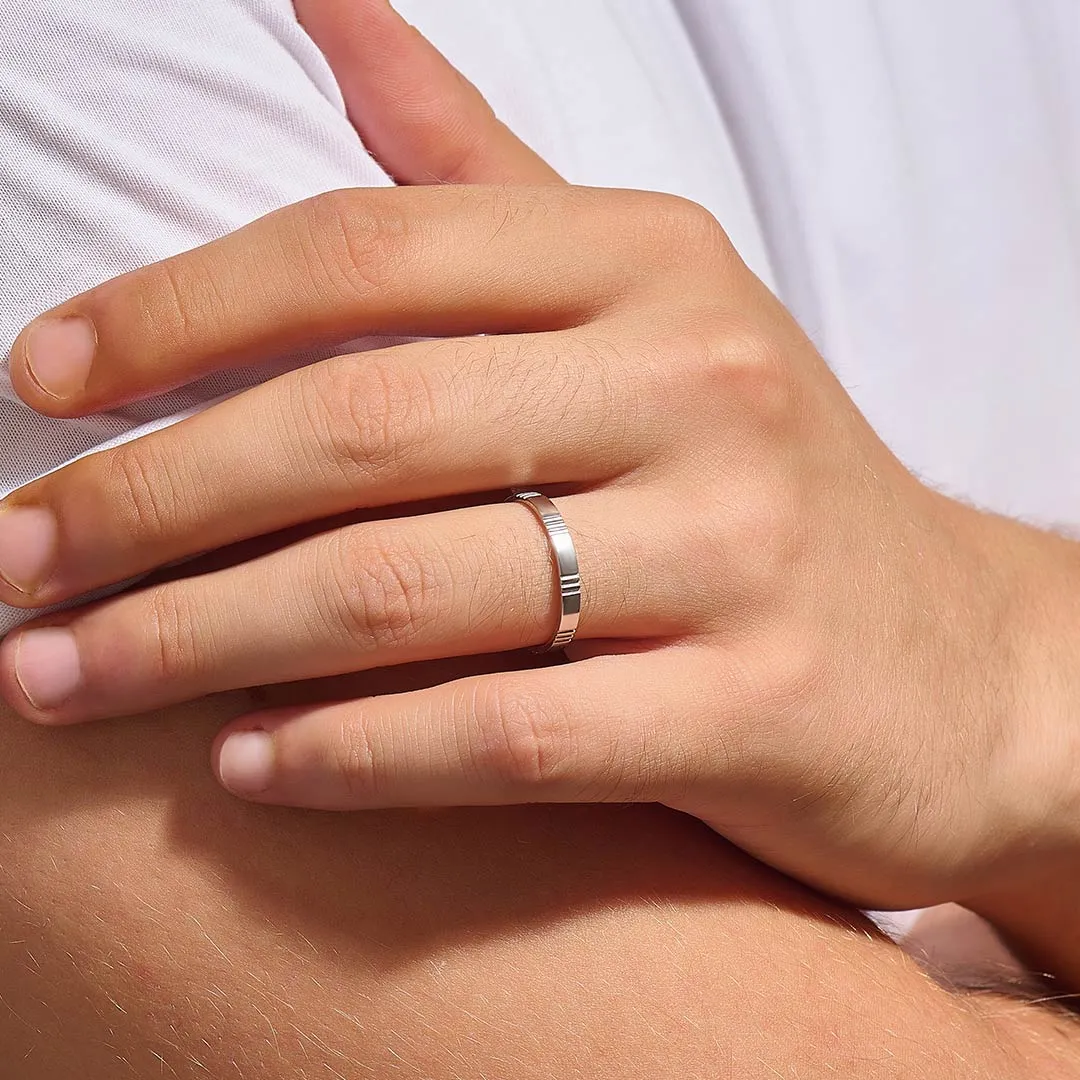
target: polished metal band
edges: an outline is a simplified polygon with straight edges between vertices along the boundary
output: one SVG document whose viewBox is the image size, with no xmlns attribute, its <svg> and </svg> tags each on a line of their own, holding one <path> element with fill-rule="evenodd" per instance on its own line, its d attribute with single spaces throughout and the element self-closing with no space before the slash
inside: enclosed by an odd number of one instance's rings
<svg viewBox="0 0 1080 1080">
<path fill-rule="evenodd" d="M 552 501 L 541 493 L 534 491 L 516 491 L 506 500 L 524 503 L 536 516 L 546 531 L 561 602 L 561 617 L 553 639 L 542 651 L 562 649 L 571 642 L 578 626 L 581 607 L 582 589 L 576 550 L 568 528 L 562 516 Z"/>
</svg>

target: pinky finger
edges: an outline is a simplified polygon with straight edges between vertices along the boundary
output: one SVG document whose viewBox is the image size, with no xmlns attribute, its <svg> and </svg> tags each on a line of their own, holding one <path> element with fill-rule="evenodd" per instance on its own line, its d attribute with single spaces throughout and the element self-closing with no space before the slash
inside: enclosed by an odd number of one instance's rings
<svg viewBox="0 0 1080 1080">
<path fill-rule="evenodd" d="M 512 804 L 535 802 L 666 801 L 686 788 L 688 752 L 683 739 L 700 726 L 691 722 L 691 706 L 702 707 L 690 689 L 690 648 L 666 645 L 644 653 L 596 656 L 574 663 L 470 677 L 422 690 L 319 706 L 271 710 L 240 717 L 221 732 L 213 748 L 213 765 L 220 782 L 233 793 L 251 801 L 336 810 L 400 807 Z"/>
</svg>

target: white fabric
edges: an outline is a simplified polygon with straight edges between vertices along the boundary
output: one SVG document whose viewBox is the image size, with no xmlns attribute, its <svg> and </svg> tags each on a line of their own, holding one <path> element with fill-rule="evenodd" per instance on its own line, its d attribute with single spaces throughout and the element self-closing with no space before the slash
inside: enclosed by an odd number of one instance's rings
<svg viewBox="0 0 1080 1080">
<path fill-rule="evenodd" d="M 655 188 L 695 198 L 719 216 L 754 269 L 779 288 L 889 443 L 928 479 L 992 507 L 1045 521 L 1080 520 L 1080 426 L 1073 417 L 1080 387 L 1080 128 L 1080 5 L 1071 0 L 684 0 L 399 0 L 398 6 L 480 85 L 506 120 L 575 182 Z M 202 0 L 197 6 L 150 0 L 28 0 L 8 10 L 0 26 L 0 206 L 5 225 L 0 297 L 0 349 L 37 312 L 109 276 L 207 240 L 275 207 L 336 186 L 388 182 L 354 139 L 329 70 L 292 17 L 290 0 Z M 71 423 L 38 418 L 0 390 L 0 494 L 114 437 L 176 415 L 271 371 L 219 378 L 109 417 Z M 0 633 L 15 623 L 16 613 L 0 608 Z"/>
<path fill-rule="evenodd" d="M 102 279 L 206 241 L 274 208 L 333 187 L 389 183 L 353 134 L 329 69 L 293 17 L 290 0 L 205 0 L 197 5 L 131 0 L 31 0 L 7 13 L 0 28 L 0 212 L 8 225 L 0 280 L 0 346 L 4 351 L 31 316 Z M 470 0 L 449 5 L 434 1 L 401 6 L 484 86 L 503 115 L 573 179 L 597 184 L 654 187 L 699 200 L 720 216 L 760 274 L 770 272 L 734 151 L 677 15 L 668 3 L 605 4 L 600 0 L 530 0 L 509 5 Z M 70 423 L 38 417 L 0 389 L 0 495 L 116 436 L 144 431 L 267 373 L 263 370 L 216 378 L 108 417 Z M 0 605 L 0 635 L 23 616 Z"/>
<path fill-rule="evenodd" d="M 678 0 L 718 94 L 749 178 L 785 299 L 817 341 L 871 422 L 903 460 L 931 482 L 992 509 L 1046 523 L 1080 523 L 1080 2 L 1068 0 Z"/>
</svg>

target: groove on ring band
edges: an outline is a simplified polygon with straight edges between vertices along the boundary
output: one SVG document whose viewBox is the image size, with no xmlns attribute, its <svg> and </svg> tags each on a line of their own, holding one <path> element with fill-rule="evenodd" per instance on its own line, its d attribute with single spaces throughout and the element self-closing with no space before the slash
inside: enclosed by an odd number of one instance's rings
<svg viewBox="0 0 1080 1080">
<path fill-rule="evenodd" d="M 513 491 L 506 501 L 523 503 L 533 512 L 545 530 L 548 541 L 552 564 L 556 575 L 561 607 L 559 624 L 553 637 L 547 645 L 539 647 L 538 651 L 558 650 L 566 647 L 573 639 L 578 626 L 582 599 L 582 586 L 576 550 L 568 526 L 553 502 L 539 491 Z"/>
</svg>

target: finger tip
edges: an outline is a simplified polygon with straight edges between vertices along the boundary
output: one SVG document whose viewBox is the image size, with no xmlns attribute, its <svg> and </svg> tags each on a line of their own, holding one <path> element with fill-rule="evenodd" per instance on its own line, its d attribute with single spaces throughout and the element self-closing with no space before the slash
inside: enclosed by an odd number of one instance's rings
<svg viewBox="0 0 1080 1080">
<path fill-rule="evenodd" d="M 276 753 L 273 736 L 264 728 L 229 728 L 219 736 L 215 743 L 212 754 L 214 772 L 222 786 L 233 795 L 247 799 L 265 795 L 271 786 L 276 770 Z"/>
<path fill-rule="evenodd" d="M 29 704 L 19 685 L 15 667 L 17 651 L 16 634 L 12 632 L 0 640 L 0 702 L 24 719 L 32 719 L 26 715 L 29 708 Z"/>
<path fill-rule="evenodd" d="M 15 340 L 8 355 L 10 382 L 17 396 L 26 404 L 40 414 L 59 419 L 77 418 L 100 410 L 100 403 L 88 401 L 86 384 L 98 345 L 96 327 L 88 317 L 77 312 L 55 309 L 36 318 L 23 329 Z M 56 341 L 56 329 L 79 327 L 77 343 Z M 38 359 L 37 372 L 31 357 L 31 340 L 35 341 L 34 354 Z"/>
<path fill-rule="evenodd" d="M 33 611 L 43 607 L 47 604 L 39 598 L 37 591 L 31 592 L 24 591 L 9 582 L 0 574 L 0 604 L 12 608 L 24 611 Z"/>
<path fill-rule="evenodd" d="M 30 701 L 22 687 L 17 675 L 12 651 L 4 646 L 0 646 L 0 705 L 4 705 L 21 719 L 40 727 L 55 727 L 68 726 L 74 722 L 56 714 L 39 709 Z"/>
<path fill-rule="evenodd" d="M 56 419 L 75 419 L 97 411 L 92 407 L 84 405 L 79 395 L 71 397 L 56 397 L 46 392 L 32 377 L 24 360 L 18 359 L 19 354 L 14 348 L 9 358 L 9 372 L 11 385 L 17 397 L 26 405 L 39 414 Z"/>
<path fill-rule="evenodd" d="M 65 632 L 62 626 L 29 624 L 10 634 L 0 643 L 0 700 L 20 717 L 36 725 L 46 727 L 61 727 L 72 726 L 90 718 L 79 714 L 78 701 L 69 700 L 77 695 L 65 693 L 62 685 L 55 700 L 36 700 L 28 681 L 34 685 L 34 675 L 41 675 L 42 659 L 37 648 L 30 650 L 30 656 L 21 655 L 23 641 L 32 630 L 35 637 L 58 636 Z M 73 658 L 60 656 L 58 666 L 55 658 L 45 666 L 52 666 L 53 670 L 45 672 L 47 689 L 55 687 L 58 679 L 66 678 L 72 686 L 81 679 L 77 656 Z"/>
</svg>

